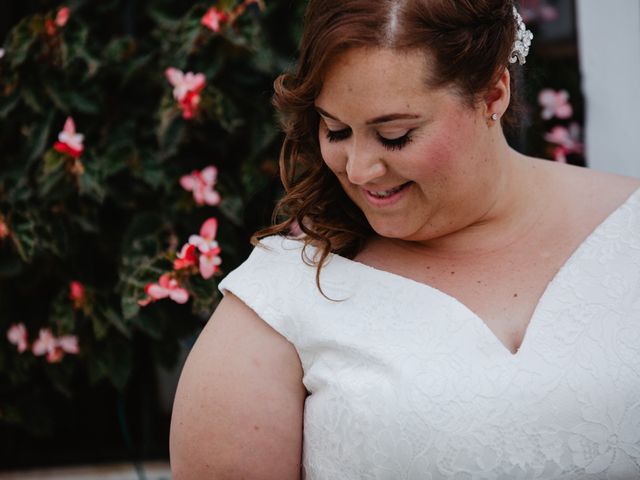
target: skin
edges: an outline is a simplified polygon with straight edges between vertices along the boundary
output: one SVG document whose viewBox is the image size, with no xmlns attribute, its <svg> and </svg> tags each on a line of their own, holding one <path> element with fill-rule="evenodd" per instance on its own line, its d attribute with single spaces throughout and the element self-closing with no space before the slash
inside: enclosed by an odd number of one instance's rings
<svg viewBox="0 0 640 480">
<path fill-rule="evenodd" d="M 376 234 L 354 260 L 437 288 L 470 308 L 510 353 L 515 353 L 523 342 L 528 324 L 547 285 L 584 238 L 638 187 L 637 180 L 561 165 L 521 155 L 508 145 L 499 122 L 490 119 L 494 112 L 501 116 L 510 103 L 509 76 L 507 69 L 475 105 L 470 105 L 451 87 L 434 89 L 425 84 L 431 69 L 428 57 L 418 51 L 400 52 L 388 49 L 353 49 L 338 57 L 327 71 L 321 93 L 315 103 L 320 116 L 319 141 L 324 162 L 333 171 L 348 196 L 362 210 Z M 371 192 L 386 191 L 410 182 L 394 205 L 381 206 L 371 201 Z M 411 138 L 403 144 L 389 146 L 389 142 L 407 135 Z"/>
<path fill-rule="evenodd" d="M 523 185 L 531 186 L 535 181 L 535 166 L 508 147 L 499 123 L 488 120 L 493 112 L 500 114 L 506 110 L 509 100 L 508 73 L 504 75 L 484 104 L 472 110 L 452 88 L 430 89 L 425 85 L 429 66 L 421 52 L 400 53 L 385 49 L 367 50 L 359 49 L 350 51 L 338 58 L 327 73 L 323 89 L 315 104 L 322 111 L 319 137 L 323 160 L 336 175 L 345 191 L 362 211 L 379 236 L 417 242 L 431 249 L 448 249 L 485 239 L 488 229 L 494 229 L 497 222 L 508 222 L 516 213 L 529 213 L 529 207 L 520 199 Z M 408 181 L 413 183 L 401 202 L 389 208 L 378 208 L 368 203 L 366 191 L 388 190 Z M 412 140 L 403 148 L 390 150 L 380 141 L 379 136 L 391 139 L 401 137 L 408 132 Z M 340 131 L 351 130 L 349 138 L 331 142 L 327 138 L 327 130 Z M 382 115 L 397 113 L 414 117 L 369 124 Z"/>
<path fill-rule="evenodd" d="M 585 237 L 640 185 L 638 180 L 532 159 L 513 151 L 506 142 L 499 122 L 489 119 L 493 113 L 503 114 L 509 103 L 509 77 L 506 71 L 473 108 L 451 89 L 430 89 L 425 83 L 430 67 L 422 52 L 360 49 L 344 52 L 326 72 L 323 88 L 315 103 L 321 114 L 319 137 L 323 159 L 336 176 L 349 197 L 361 208 L 376 233 L 354 260 L 436 287 L 471 308 L 510 352 L 515 353 L 522 342 L 532 313 L 547 284 Z M 230 292 L 223 299 L 192 350 L 181 375 L 173 410 L 170 444 L 172 470 L 174 479 L 243 479 L 287 480 L 300 478 L 304 402 L 307 393 L 302 383 L 303 371 L 295 348 Z M 368 201 L 367 191 L 385 191 L 411 181 L 396 204 L 382 208 Z M 327 140 L 327 130 L 346 132 L 335 142 Z M 412 139 L 400 149 L 396 142 L 410 130 Z M 395 140 L 396 146 L 389 148 L 383 143 Z"/>
</svg>

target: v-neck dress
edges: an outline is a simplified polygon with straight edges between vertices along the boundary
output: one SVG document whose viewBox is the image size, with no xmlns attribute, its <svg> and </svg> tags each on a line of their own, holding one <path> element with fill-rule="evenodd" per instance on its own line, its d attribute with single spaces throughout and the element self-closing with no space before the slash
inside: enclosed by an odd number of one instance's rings
<svg viewBox="0 0 640 480">
<path fill-rule="evenodd" d="M 229 274 L 220 284 L 221 292 L 231 291 L 296 347 L 304 372 L 303 382 L 309 393 L 304 408 L 303 475 L 307 480 L 566 479 L 640 479 L 640 189 L 598 226 L 574 252 L 547 287 L 533 315 L 519 352 L 511 354 L 477 315 L 453 297 L 424 284 L 332 254 L 321 273 L 321 285 L 328 300 L 316 289 L 315 267 L 302 260 L 301 241 L 280 237 L 265 238 L 240 267 Z"/>
</svg>

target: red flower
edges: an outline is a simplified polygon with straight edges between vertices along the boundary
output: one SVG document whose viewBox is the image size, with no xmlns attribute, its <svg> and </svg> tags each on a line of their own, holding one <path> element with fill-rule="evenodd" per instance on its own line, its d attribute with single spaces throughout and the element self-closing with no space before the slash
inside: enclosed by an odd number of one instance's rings
<svg viewBox="0 0 640 480">
<path fill-rule="evenodd" d="M 53 36 L 56 34 L 57 30 L 54 20 L 47 18 L 45 21 L 45 31 L 49 36 Z"/>
<path fill-rule="evenodd" d="M 75 309 L 81 309 L 85 303 L 86 299 L 85 294 L 85 289 L 82 283 L 73 280 L 70 284 L 70 288 L 69 297 L 73 302 Z"/>
<path fill-rule="evenodd" d="M 177 258 L 174 262 L 174 270 L 180 270 L 188 268 L 197 265 L 198 261 L 198 255 L 196 246 L 189 244 L 185 244 L 180 252 L 178 253 Z"/>
<path fill-rule="evenodd" d="M 54 149 L 59 152 L 70 156 L 74 158 L 79 158 L 82 154 L 84 150 L 83 142 L 84 140 L 84 135 L 76 133 L 76 128 L 72 117 L 67 117 L 63 130 L 58 136 L 58 142 L 55 142 Z"/>
<path fill-rule="evenodd" d="M 200 103 L 201 98 L 198 92 L 193 91 L 189 91 L 181 101 L 179 101 L 179 105 L 183 112 L 183 118 L 187 119 L 191 119 L 194 117 L 198 107 Z"/>
<path fill-rule="evenodd" d="M 219 32 L 222 24 L 228 20 L 228 16 L 226 13 L 219 10 L 215 7 L 210 7 L 207 11 L 203 16 L 201 20 L 201 24 L 205 26 L 211 30 L 215 32 Z"/>
<path fill-rule="evenodd" d="M 190 119 L 194 117 L 201 99 L 200 92 L 204 89 L 206 82 L 206 77 L 201 73 L 194 74 L 193 72 L 189 72 L 185 73 L 178 69 L 170 67 L 165 70 L 165 75 L 170 84 L 174 87 L 173 95 L 179 106 L 183 111 L 183 118 Z"/>
</svg>

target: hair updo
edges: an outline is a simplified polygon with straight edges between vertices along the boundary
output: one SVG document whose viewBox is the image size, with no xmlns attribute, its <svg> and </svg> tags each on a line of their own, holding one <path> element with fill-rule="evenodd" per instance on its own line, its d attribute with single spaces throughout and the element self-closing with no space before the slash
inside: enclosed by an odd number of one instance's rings
<svg viewBox="0 0 640 480">
<path fill-rule="evenodd" d="M 356 255 L 373 232 L 364 215 L 346 195 L 338 181 L 322 160 L 318 137 L 319 118 L 313 103 L 321 91 L 324 73 L 337 56 L 348 49 L 360 47 L 388 48 L 400 51 L 421 50 L 435 59 L 432 75 L 424 81 L 431 88 L 450 86 L 472 107 L 499 78 L 505 67 L 512 68 L 509 62 L 516 32 L 512 0 L 310 0 L 307 8 L 297 70 L 293 73 L 285 73 L 275 80 L 273 102 L 280 115 L 285 137 L 280 156 L 280 174 L 286 193 L 274 210 L 274 225 L 255 234 L 253 241 L 271 234 L 288 234 L 296 223 L 304 234 L 305 247 L 311 243 L 319 249 L 317 277 L 326 258 L 332 252 L 352 259 Z M 501 120 L 508 127 L 513 121 L 513 113 L 508 110 Z"/>
</svg>

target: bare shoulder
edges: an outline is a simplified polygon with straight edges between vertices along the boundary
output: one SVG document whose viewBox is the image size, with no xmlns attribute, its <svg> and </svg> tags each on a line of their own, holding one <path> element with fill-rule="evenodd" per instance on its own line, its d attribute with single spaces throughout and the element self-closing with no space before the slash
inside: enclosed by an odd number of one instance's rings
<svg viewBox="0 0 640 480">
<path fill-rule="evenodd" d="M 171 425 L 170 450 L 173 477 L 177 480 L 200 479 L 300 479 L 303 409 L 306 392 L 302 383 L 302 369 L 295 348 L 283 337 L 262 320 L 237 297 L 228 294 L 219 305 L 192 349 L 182 372 L 175 399 Z"/>
</svg>

